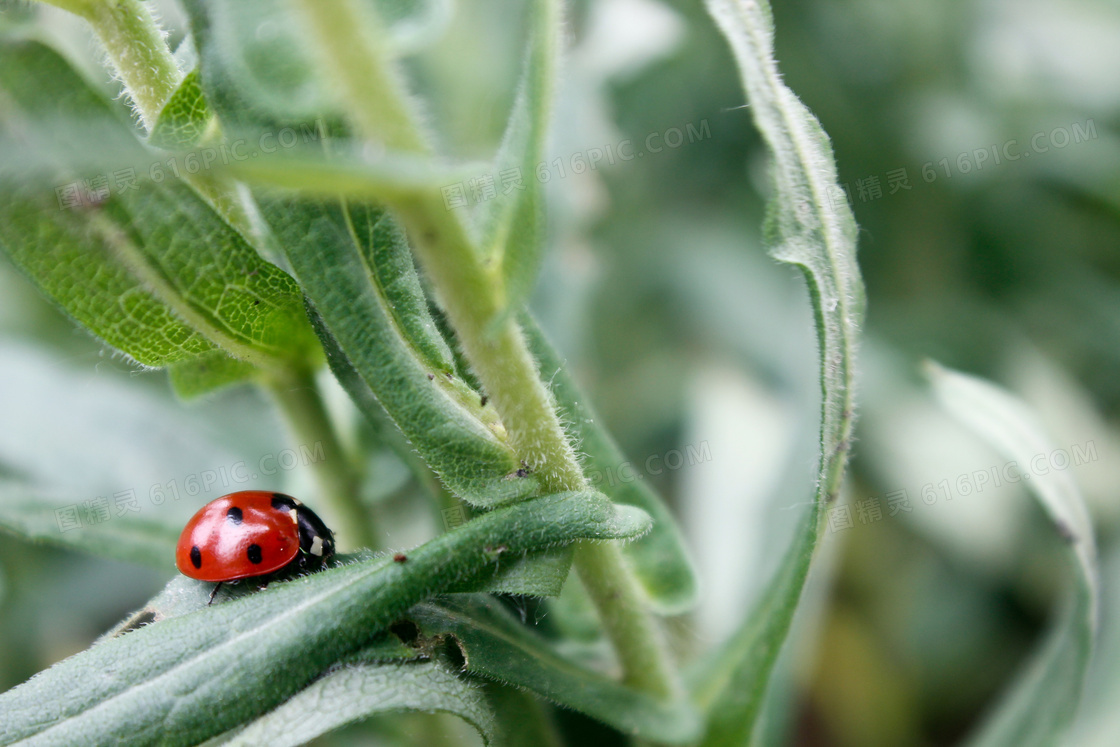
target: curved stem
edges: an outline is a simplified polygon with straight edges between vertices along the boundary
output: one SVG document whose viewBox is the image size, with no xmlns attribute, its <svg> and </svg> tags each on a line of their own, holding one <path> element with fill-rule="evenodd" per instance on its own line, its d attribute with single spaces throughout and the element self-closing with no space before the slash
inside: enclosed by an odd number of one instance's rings
<svg viewBox="0 0 1120 747">
<path fill-rule="evenodd" d="M 496 278 L 488 270 L 458 216 L 445 208 L 439 192 L 421 197 L 402 198 L 392 204 L 404 222 L 416 251 L 458 333 L 466 355 L 500 416 L 513 446 L 531 468 L 546 492 L 586 489 L 587 483 L 519 326 L 512 315 L 494 327 L 500 309 Z M 297 0 L 323 65 L 342 91 L 355 123 L 365 135 L 399 151 L 426 153 L 429 149 L 388 52 L 390 47 L 375 15 L 353 0 Z M 659 697 L 673 697 L 680 691 L 660 629 L 648 612 L 640 589 L 617 546 L 584 544 L 576 548 L 576 566 L 598 610 L 601 621 L 618 654 L 628 684 Z"/>
<path fill-rule="evenodd" d="M 327 508 L 328 522 L 340 533 L 340 548 L 374 547 L 374 534 L 370 518 L 359 497 L 359 479 L 356 468 L 340 441 L 327 412 L 312 374 L 286 371 L 272 374 L 266 378 L 266 385 L 282 411 L 300 449 L 310 450 L 312 454 L 322 453 L 322 458 L 308 460 Z"/>
<path fill-rule="evenodd" d="M 146 130 L 152 130 L 163 106 L 181 81 L 179 69 L 165 41 L 163 32 L 142 0 L 46 0 L 52 4 L 79 15 L 88 21 L 105 48 L 109 59 L 135 105 Z"/>
</svg>

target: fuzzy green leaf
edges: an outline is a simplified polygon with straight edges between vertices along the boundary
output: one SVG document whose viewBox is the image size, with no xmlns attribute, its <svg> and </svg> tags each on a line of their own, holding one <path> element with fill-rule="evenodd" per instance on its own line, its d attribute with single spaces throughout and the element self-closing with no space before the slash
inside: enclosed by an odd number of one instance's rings
<svg viewBox="0 0 1120 747">
<path fill-rule="evenodd" d="M 555 597 L 560 595 L 568 578 L 573 558 L 572 548 L 564 547 L 513 559 L 500 566 L 493 576 L 481 587 L 472 586 L 472 590 L 539 597 Z"/>
<path fill-rule="evenodd" d="M 318 327 L 334 370 L 357 403 L 369 402 L 371 393 L 450 490 L 476 506 L 490 506 L 529 495 L 537 488 L 534 478 L 517 475 L 520 465 L 493 410 L 482 405 L 480 395 L 453 375 L 454 363 L 429 314 L 406 243 L 387 215 L 367 206 L 278 198 L 262 198 L 262 209 L 323 325 Z"/>
<path fill-rule="evenodd" d="M 226 744 L 232 747 L 255 747 L 259 745 L 274 747 L 297 747 L 333 730 L 375 714 L 400 711 L 443 712 L 459 716 L 479 732 L 487 745 L 493 742 L 494 718 L 481 691 L 450 672 L 443 664 L 432 662 L 407 662 L 382 664 L 349 664 L 327 674 L 249 726 Z"/>
<path fill-rule="evenodd" d="M 517 96 L 494 167 L 500 189 L 495 197 L 486 203 L 486 212 L 483 216 L 481 248 L 500 275 L 500 285 L 504 293 L 502 314 L 519 309 L 531 292 L 539 269 L 544 241 L 544 189 L 535 174 L 534 166 L 546 159 L 547 128 L 550 121 L 561 29 L 560 4 L 557 0 L 544 0 L 533 4 L 530 14 L 532 28 Z"/>
<path fill-rule="evenodd" d="M 169 369 L 170 382 L 177 395 L 186 400 L 209 393 L 217 389 L 252 378 L 257 373 L 252 365 L 232 357 L 222 350 L 213 350 L 191 359 L 174 364 Z"/>
<path fill-rule="evenodd" d="M 484 589 L 488 591 L 541 596 L 557 596 L 562 589 L 571 565 L 572 553 L 568 547 L 530 557 L 518 559 L 507 565 L 492 577 Z M 310 313 L 313 326 L 319 333 L 332 371 L 360 411 L 373 423 L 380 423 L 389 417 L 367 383 L 342 351 L 316 311 L 312 309 Z M 526 493 L 536 490 L 535 482 L 525 477 L 518 477 L 515 471 L 502 480 L 527 482 Z M 464 438 L 463 445 L 466 449 L 478 448 L 479 444 Z M 469 462 L 463 462 L 463 468 L 469 468 Z M 431 469 L 437 466 L 432 462 Z"/>
<path fill-rule="evenodd" d="M 636 506 L 649 513 L 654 520 L 654 528 L 648 535 L 627 545 L 625 550 L 637 575 L 655 608 L 664 614 L 681 614 L 694 604 L 698 590 L 695 572 L 681 533 L 671 512 L 658 495 L 644 481 L 635 481 L 613 483 L 603 489 L 615 503 Z M 569 438 L 580 447 L 585 473 L 592 474 L 618 468 L 627 461 L 589 401 L 569 373 L 562 360 L 533 319 L 526 314 L 520 319 L 543 379 L 550 382 L 550 388 L 564 419 Z"/>
<path fill-rule="evenodd" d="M 317 346 L 304 314 L 299 289 L 288 275 L 265 260 L 189 186 L 168 176 L 159 183 L 142 178 L 101 196 L 93 205 L 63 209 L 54 189 L 44 187 L 42 175 L 24 180 L 24 173 L 5 170 L 0 181 L 0 246 L 39 288 L 84 327 L 144 365 L 161 367 L 183 362 L 221 349 L 247 363 L 268 368 L 284 360 L 304 365 Z M 112 152 L 132 153 L 136 163 L 143 161 L 145 150 L 107 101 L 85 83 L 56 52 L 35 42 L 6 42 L 0 45 L 0 94 L 12 102 L 12 114 L 3 127 L 5 141 L 22 143 L 39 158 L 40 169 L 55 174 L 61 185 L 76 178 L 66 160 L 68 146 L 59 145 L 36 126 L 57 118 L 86 121 Z"/>
<path fill-rule="evenodd" d="M 773 55 L 772 15 L 766 0 L 706 0 L 707 8 L 728 41 L 737 63 L 753 118 L 772 154 L 773 195 L 768 206 L 765 235 L 772 256 L 803 271 L 814 308 L 820 349 L 822 398 L 820 461 L 817 494 L 787 554 L 755 610 L 698 677 L 695 697 L 709 713 L 709 727 L 704 743 L 708 747 L 749 744 L 773 669 L 798 605 L 820 532 L 825 507 L 837 498 L 848 457 L 854 420 L 854 369 L 858 332 L 864 309 L 864 293 L 856 259 L 856 224 L 838 183 L 831 146 L 818 121 L 782 80 Z"/>
<path fill-rule="evenodd" d="M 487 690 L 488 700 L 494 712 L 500 735 L 500 743 L 509 747 L 563 747 L 563 743 L 553 722 L 547 706 L 530 693 L 496 683 L 489 683 Z"/>
<path fill-rule="evenodd" d="M 1098 571 L 1093 529 L 1086 505 L 1069 471 L 1051 470 L 1044 474 L 1035 474 L 1025 483 L 1043 508 L 1066 547 L 1073 578 L 1063 614 L 1057 619 L 1049 636 L 974 737 L 966 743 L 975 747 L 1038 747 L 1062 743 L 1077 710 L 1096 635 L 1099 602 Z M 1024 465 L 1040 454 L 1052 454 L 1055 450 L 1030 408 L 1012 395 L 984 380 L 931 365 L 929 370 L 935 392 L 945 409 L 1009 460 Z"/>
<path fill-rule="evenodd" d="M 462 653 L 467 671 L 522 689 L 528 690 L 547 700 L 583 713 L 608 724 L 628 735 L 664 744 L 689 744 L 699 736 L 701 725 L 698 715 L 688 703 L 663 704 L 647 694 L 630 689 L 603 675 L 583 668 L 560 656 L 541 638 L 512 618 L 493 597 L 472 596 L 421 605 L 409 612 L 408 619 L 415 622 L 424 636 L 453 636 Z"/>
<path fill-rule="evenodd" d="M 356 561 L 206 608 L 203 596 L 209 584 L 193 583 L 198 611 L 158 620 L 108 640 L 51 668 L 0 697 L 0 744 L 26 740 L 26 745 L 116 744 L 188 745 L 221 734 L 267 712 L 307 686 L 325 670 L 361 648 L 408 609 L 453 585 L 488 577 L 501 557 L 518 555 L 583 539 L 624 539 L 640 535 L 650 527 L 649 517 L 635 508 L 615 506 L 596 492 L 544 496 L 495 510 L 409 552 L 406 563 L 383 557 Z"/>
<path fill-rule="evenodd" d="M 197 69 L 186 76 L 164 106 L 149 136 L 149 144 L 168 150 L 180 150 L 192 147 L 199 143 L 212 120 L 212 114 L 206 102 L 201 85 L 200 75 Z"/>
</svg>

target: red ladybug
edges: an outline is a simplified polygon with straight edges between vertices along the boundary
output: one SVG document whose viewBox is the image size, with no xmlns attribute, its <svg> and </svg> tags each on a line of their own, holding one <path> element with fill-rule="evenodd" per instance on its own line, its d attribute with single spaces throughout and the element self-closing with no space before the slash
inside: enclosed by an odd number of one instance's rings
<svg viewBox="0 0 1120 747">
<path fill-rule="evenodd" d="M 198 580 L 222 583 L 244 578 L 267 575 L 291 566 L 305 568 L 319 565 L 334 553 L 334 535 L 315 513 L 291 496 L 263 491 L 239 491 L 219 498 L 207 504 L 189 520 L 180 537 L 176 552 L 176 566 L 184 575 Z"/>
</svg>

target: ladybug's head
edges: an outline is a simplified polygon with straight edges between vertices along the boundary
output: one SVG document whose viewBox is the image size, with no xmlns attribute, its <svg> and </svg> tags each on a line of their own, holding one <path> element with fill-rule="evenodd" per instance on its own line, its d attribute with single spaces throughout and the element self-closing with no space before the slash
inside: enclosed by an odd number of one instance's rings
<svg viewBox="0 0 1120 747">
<path fill-rule="evenodd" d="M 280 504 L 295 512 L 299 535 L 300 549 L 302 554 L 310 557 L 310 559 L 325 560 L 333 556 L 335 549 L 334 535 L 316 513 L 297 500 L 289 496 L 277 493 L 273 497 L 273 505 Z"/>
</svg>

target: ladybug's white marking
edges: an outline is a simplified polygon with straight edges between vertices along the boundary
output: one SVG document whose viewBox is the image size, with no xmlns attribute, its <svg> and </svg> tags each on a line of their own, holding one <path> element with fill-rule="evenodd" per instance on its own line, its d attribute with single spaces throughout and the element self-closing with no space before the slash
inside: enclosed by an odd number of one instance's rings
<svg viewBox="0 0 1120 747">
<path fill-rule="evenodd" d="M 318 556 L 323 556 L 323 542 L 321 537 L 315 536 L 313 539 L 312 544 L 310 550 L 311 554 Z"/>
<path fill-rule="evenodd" d="M 294 523 L 298 523 L 298 516 L 297 511 L 294 507 L 288 511 Z"/>
</svg>

